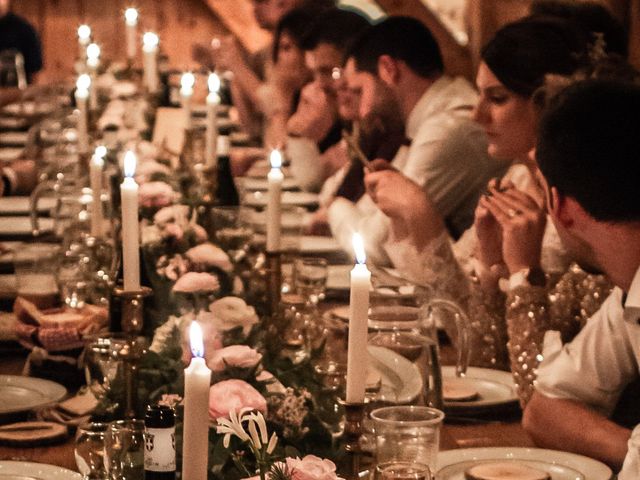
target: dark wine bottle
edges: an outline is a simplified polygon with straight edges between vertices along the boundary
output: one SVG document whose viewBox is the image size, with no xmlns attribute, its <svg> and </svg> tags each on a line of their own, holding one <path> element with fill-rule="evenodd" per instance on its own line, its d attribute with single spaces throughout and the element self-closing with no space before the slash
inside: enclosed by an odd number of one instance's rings
<svg viewBox="0 0 640 480">
<path fill-rule="evenodd" d="M 230 140 L 228 136 L 223 135 L 219 135 L 217 143 L 217 184 L 216 203 L 221 206 L 239 206 L 239 196 L 231 170 L 230 149 Z"/>
<path fill-rule="evenodd" d="M 175 412 L 173 408 L 165 405 L 148 405 L 145 415 L 145 447 L 144 454 L 145 480 L 175 480 L 176 476 L 176 457 L 175 434 Z"/>
</svg>

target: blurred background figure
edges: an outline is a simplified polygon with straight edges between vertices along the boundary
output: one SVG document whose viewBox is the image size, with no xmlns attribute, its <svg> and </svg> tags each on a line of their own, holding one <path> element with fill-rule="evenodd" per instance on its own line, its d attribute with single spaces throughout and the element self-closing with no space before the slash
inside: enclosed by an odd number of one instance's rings
<svg viewBox="0 0 640 480">
<path fill-rule="evenodd" d="M 0 87 L 18 87 L 25 88 L 27 84 L 34 83 L 37 73 L 43 68 L 42 52 L 40 40 L 34 28 L 23 18 L 11 12 L 11 0 L 0 0 L 0 59 L 1 63 L 0 80 Z"/>
</svg>

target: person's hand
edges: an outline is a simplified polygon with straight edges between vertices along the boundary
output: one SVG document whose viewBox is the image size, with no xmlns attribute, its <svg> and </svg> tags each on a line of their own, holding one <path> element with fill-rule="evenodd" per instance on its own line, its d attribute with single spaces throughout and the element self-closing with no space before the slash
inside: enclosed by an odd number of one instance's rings
<svg viewBox="0 0 640 480">
<path fill-rule="evenodd" d="M 327 95 L 317 82 L 312 82 L 303 88 L 298 106 L 296 111 L 291 117 L 287 125 L 287 130 L 290 135 L 310 138 L 317 142 L 323 139 L 328 133 L 337 119 L 337 108 L 335 100 L 328 97 Z"/>
<path fill-rule="evenodd" d="M 372 199 L 380 209 L 388 216 L 393 219 L 401 219 L 406 220 L 412 209 L 423 202 L 425 195 L 424 191 L 416 184 L 411 180 L 393 168 L 389 168 L 389 163 L 383 160 L 377 159 L 370 165 L 371 169 L 377 168 L 379 169 L 366 173 L 364 181 L 367 192 Z"/>
<path fill-rule="evenodd" d="M 546 212 L 531 196 L 512 187 L 506 188 L 503 192 L 492 185 L 489 196 L 485 196 L 481 199 L 480 207 L 485 207 L 499 225 L 502 233 L 502 256 L 510 274 L 515 273 L 526 268 L 539 268 L 541 255 L 542 243 L 546 225 Z"/>
<path fill-rule="evenodd" d="M 329 226 L 328 217 L 328 207 L 322 207 L 312 214 L 310 223 L 305 227 L 305 232 L 310 235 L 331 236 L 331 231 Z"/>
<path fill-rule="evenodd" d="M 235 148 L 230 151 L 230 160 L 232 175 L 235 177 L 244 176 L 255 162 L 266 157 L 266 153 L 264 149 L 260 148 Z"/>
</svg>

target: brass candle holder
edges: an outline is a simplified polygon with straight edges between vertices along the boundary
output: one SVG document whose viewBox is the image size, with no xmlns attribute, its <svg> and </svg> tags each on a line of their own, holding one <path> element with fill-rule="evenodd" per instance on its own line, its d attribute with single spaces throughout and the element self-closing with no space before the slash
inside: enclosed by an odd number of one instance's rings
<svg viewBox="0 0 640 480">
<path fill-rule="evenodd" d="M 344 446 L 347 458 L 345 465 L 346 470 L 343 473 L 347 480 L 360 480 L 362 476 L 364 462 L 363 461 L 365 453 L 361 445 L 360 440 L 363 433 L 363 424 L 367 402 L 349 402 L 341 400 L 340 402 L 343 406 L 345 410 L 345 424 L 343 436 L 344 440 Z"/>
<path fill-rule="evenodd" d="M 145 349 L 144 343 L 139 337 L 143 328 L 143 316 L 144 298 L 152 294 L 152 290 L 146 286 L 136 291 L 126 291 L 120 287 L 116 287 L 113 294 L 121 300 L 121 329 L 127 336 L 127 343 L 117 355 L 124 361 L 125 401 L 125 418 L 135 418 L 136 414 L 135 408 L 137 403 L 138 377 L 138 364 L 144 353 Z"/>
<path fill-rule="evenodd" d="M 266 257 L 266 277 L 267 299 L 267 306 L 269 315 L 274 316 L 278 311 L 281 298 L 282 278 L 282 253 L 278 251 L 278 252 L 267 251 L 265 255 Z"/>
</svg>

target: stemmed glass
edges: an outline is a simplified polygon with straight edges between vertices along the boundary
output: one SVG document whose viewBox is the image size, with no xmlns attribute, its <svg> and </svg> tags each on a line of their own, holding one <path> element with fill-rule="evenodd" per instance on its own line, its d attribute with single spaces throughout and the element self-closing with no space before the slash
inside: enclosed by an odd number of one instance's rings
<svg viewBox="0 0 640 480">
<path fill-rule="evenodd" d="M 79 472 L 83 475 L 83 480 L 107 480 L 108 478 L 104 463 L 105 433 L 109 424 L 97 422 L 90 422 L 79 426 L 76 433 L 74 453 L 77 467 Z"/>
<path fill-rule="evenodd" d="M 144 420 L 128 419 L 130 420 L 118 420 L 110 423 L 106 432 L 105 441 L 105 461 L 109 475 L 111 480 L 144 480 L 144 450 L 145 446 L 144 431 Z"/>
<path fill-rule="evenodd" d="M 314 367 L 315 372 L 318 374 L 321 385 L 321 392 L 315 397 L 316 407 L 316 412 L 319 419 L 329 431 L 332 437 L 332 443 L 335 447 L 335 442 L 343 434 L 345 425 L 345 416 L 344 408 L 339 400 L 345 396 L 346 382 L 346 363 L 337 362 L 332 360 L 324 360 L 317 363 Z"/>
<path fill-rule="evenodd" d="M 297 259 L 295 263 L 295 283 L 298 294 L 307 299 L 310 304 L 317 308 L 318 303 L 325 298 L 328 271 L 327 260 L 323 258 L 315 257 L 303 257 Z"/>
</svg>

